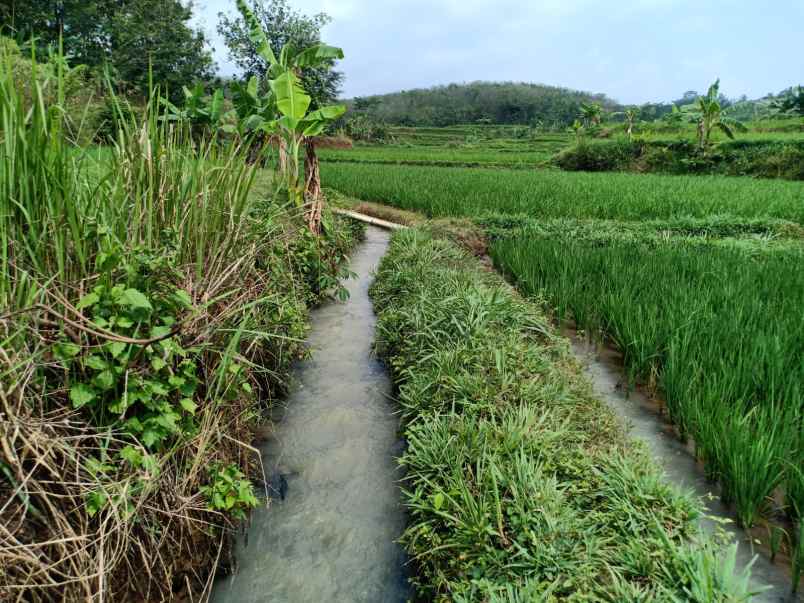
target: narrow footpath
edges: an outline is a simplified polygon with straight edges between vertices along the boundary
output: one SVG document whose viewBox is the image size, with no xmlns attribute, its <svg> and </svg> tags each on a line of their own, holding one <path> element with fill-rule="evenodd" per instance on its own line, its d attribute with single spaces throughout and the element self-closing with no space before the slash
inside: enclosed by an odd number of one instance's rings
<svg viewBox="0 0 804 603">
<path fill-rule="evenodd" d="M 387 249 L 390 235 L 370 225 L 365 240 L 353 254 L 351 269 L 359 276 L 344 283 L 351 295 L 346 303 L 328 303 L 313 312 L 309 341 L 313 356 L 297 366 L 294 388 L 274 424 L 274 429 L 261 450 L 272 496 L 267 509 L 264 504 L 253 512 L 250 528 L 236 545 L 237 573 L 216 583 L 212 601 L 222 603 L 335 601 L 340 602 L 405 602 L 410 594 L 406 574 L 404 552 L 395 542 L 406 525 L 398 483 L 400 474 L 394 458 L 400 455 L 402 443 L 398 435 L 398 423 L 390 397 L 392 385 L 384 369 L 372 354 L 375 318 L 368 292 L 374 269 Z"/>
</svg>

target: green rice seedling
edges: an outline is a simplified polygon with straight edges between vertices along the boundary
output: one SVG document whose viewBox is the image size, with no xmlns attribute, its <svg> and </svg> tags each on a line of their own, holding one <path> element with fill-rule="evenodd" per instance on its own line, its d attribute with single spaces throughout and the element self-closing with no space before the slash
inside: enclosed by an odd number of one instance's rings
<svg viewBox="0 0 804 603">
<path fill-rule="evenodd" d="M 477 217 L 490 214 L 525 215 L 541 218 L 556 218 L 640 220 L 688 217 L 703 218 L 714 215 L 749 218 L 780 218 L 804 225 L 804 210 L 800 201 L 804 194 L 804 182 L 773 181 L 731 177 L 646 175 L 615 173 L 577 173 L 491 169 L 441 169 L 437 167 L 326 163 L 321 168 L 323 185 L 360 199 L 385 203 L 404 209 L 418 211 L 433 217 Z"/>
<path fill-rule="evenodd" d="M 773 525 L 769 527 L 769 538 L 770 558 L 771 562 L 774 562 L 786 535 L 785 529 L 777 525 Z"/>
<path fill-rule="evenodd" d="M 792 564 L 792 589 L 793 593 L 798 592 L 802 576 L 804 572 L 804 521 L 799 520 L 793 542 L 793 546 L 791 558 Z"/>
</svg>

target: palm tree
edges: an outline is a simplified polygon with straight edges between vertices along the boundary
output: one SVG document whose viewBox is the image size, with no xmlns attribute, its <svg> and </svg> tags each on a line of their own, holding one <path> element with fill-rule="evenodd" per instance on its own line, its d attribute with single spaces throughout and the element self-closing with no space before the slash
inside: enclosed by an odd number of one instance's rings
<svg viewBox="0 0 804 603">
<path fill-rule="evenodd" d="M 697 132 L 699 148 L 703 151 L 709 147 L 711 134 L 714 129 L 720 129 L 729 139 L 734 139 L 734 129 L 743 132 L 748 129 L 739 121 L 725 116 L 719 98 L 719 91 L 720 79 L 711 85 L 706 95 L 697 98 L 697 110 L 693 114 L 693 118 L 697 124 Z"/>
</svg>

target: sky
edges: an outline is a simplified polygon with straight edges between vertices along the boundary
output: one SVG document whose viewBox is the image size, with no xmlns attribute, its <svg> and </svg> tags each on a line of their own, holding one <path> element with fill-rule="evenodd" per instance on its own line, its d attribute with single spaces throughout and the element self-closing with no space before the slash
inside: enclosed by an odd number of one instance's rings
<svg viewBox="0 0 804 603">
<path fill-rule="evenodd" d="M 322 32 L 323 42 L 342 47 L 347 57 L 338 65 L 346 77 L 343 88 L 344 98 L 477 80 L 533 82 L 604 93 L 623 103 L 635 104 L 679 98 L 687 90 L 703 91 L 719 76 L 723 93 L 731 97 L 757 98 L 804 81 L 804 51 L 800 50 L 804 27 L 804 0 L 547 0 L 289 0 L 293 7 L 309 15 L 323 11 L 334 19 Z M 215 29 L 220 11 L 235 13 L 235 0 L 196 0 L 196 22 L 209 36 L 221 74 L 237 73 Z"/>
</svg>

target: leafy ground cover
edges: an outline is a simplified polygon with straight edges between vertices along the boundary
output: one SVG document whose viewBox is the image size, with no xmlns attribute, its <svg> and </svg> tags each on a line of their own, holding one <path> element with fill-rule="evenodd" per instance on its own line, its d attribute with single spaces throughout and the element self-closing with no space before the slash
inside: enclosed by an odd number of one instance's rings
<svg viewBox="0 0 804 603">
<path fill-rule="evenodd" d="M 740 600 L 747 592 L 747 578 L 734 573 L 733 551 L 725 553 L 696 532 L 695 521 L 701 510 L 694 500 L 668 487 L 641 447 L 628 442 L 610 410 L 590 395 L 564 339 L 557 336 L 538 307 L 519 299 L 498 276 L 480 269 L 479 264 L 450 242 L 418 229 L 396 233 L 371 291 L 378 313 L 378 349 L 394 373 L 408 447 L 400 462 L 405 468 L 404 496 L 411 522 L 402 539 L 414 562 L 416 590 L 424 601 L 610 601 L 679 600 L 708 602 Z"/>
</svg>

